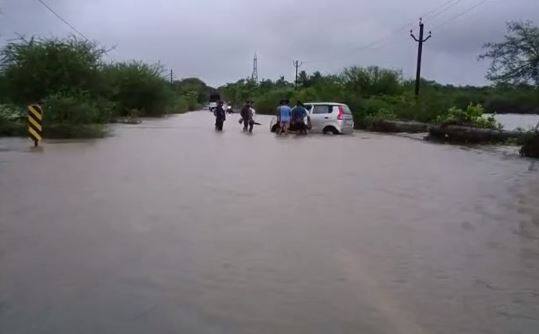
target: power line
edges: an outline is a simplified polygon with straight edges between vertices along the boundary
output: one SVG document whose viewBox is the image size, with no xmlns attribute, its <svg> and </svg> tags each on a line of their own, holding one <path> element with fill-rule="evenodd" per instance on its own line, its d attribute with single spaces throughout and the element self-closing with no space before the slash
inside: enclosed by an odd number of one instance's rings
<svg viewBox="0 0 539 334">
<path fill-rule="evenodd" d="M 415 22 L 414 20 L 410 20 L 393 30 L 384 36 L 369 43 L 352 49 L 349 51 L 362 51 L 375 48 L 380 48 L 384 46 L 396 35 L 403 31 L 407 30 L 411 24 Z M 428 11 L 423 13 L 420 17 L 427 17 L 434 18 L 446 12 L 454 6 L 461 2 L 463 0 L 449 0 L 436 7 Z M 347 57 L 335 58 L 329 58 L 321 60 L 316 61 L 309 61 L 316 63 L 322 63 L 332 61 L 346 59 L 350 57 L 348 55 Z"/>
<path fill-rule="evenodd" d="M 419 16 L 422 18 L 429 17 L 432 19 L 444 13 L 452 7 L 456 5 L 463 0 L 449 0 Z M 385 42 L 396 34 L 408 29 L 411 24 L 415 23 L 415 20 L 409 20 L 408 22 L 400 26 L 383 37 L 368 44 L 358 48 L 357 50 L 370 49 L 368 48 L 374 47 L 381 42 Z M 383 43 L 377 46 L 380 47 L 386 43 Z"/>
<path fill-rule="evenodd" d="M 443 8 L 449 4 L 458 0 L 449 0 L 447 1 L 438 7 L 428 11 L 423 14 L 422 16 L 425 17 L 429 16 L 435 13 L 440 9 Z"/>
<path fill-rule="evenodd" d="M 490 0 L 483 0 L 478 2 L 472 6 L 468 8 L 464 11 L 435 26 L 433 29 L 435 29 L 443 26 L 465 15 L 489 1 Z"/>
<path fill-rule="evenodd" d="M 449 1 L 438 10 L 431 13 L 427 15 L 422 16 L 425 17 L 429 17 L 429 20 L 432 21 L 437 17 L 443 14 L 456 5 L 457 5 L 463 0 L 451 0 L 453 1 Z"/>
<path fill-rule="evenodd" d="M 53 14 L 60 20 L 69 27 L 75 32 L 82 37 L 87 41 L 89 41 L 89 38 L 88 38 L 81 32 L 65 19 L 54 10 L 47 4 L 42 0 L 36 0 L 42 5 Z"/>
</svg>

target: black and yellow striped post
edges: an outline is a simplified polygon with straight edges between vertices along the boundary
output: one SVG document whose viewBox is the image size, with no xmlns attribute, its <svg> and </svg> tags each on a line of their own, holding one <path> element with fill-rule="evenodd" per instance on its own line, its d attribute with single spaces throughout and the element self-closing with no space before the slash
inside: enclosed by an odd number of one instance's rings
<svg viewBox="0 0 539 334">
<path fill-rule="evenodd" d="M 28 106 L 28 126 L 29 136 L 34 142 L 34 146 L 38 146 L 38 144 L 42 139 L 42 122 L 43 114 L 41 106 L 37 104 L 33 104 Z"/>
</svg>

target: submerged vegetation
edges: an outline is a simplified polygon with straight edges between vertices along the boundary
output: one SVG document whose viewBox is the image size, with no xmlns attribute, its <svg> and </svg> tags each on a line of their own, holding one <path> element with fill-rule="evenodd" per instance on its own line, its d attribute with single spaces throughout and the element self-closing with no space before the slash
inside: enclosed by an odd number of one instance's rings
<svg viewBox="0 0 539 334">
<path fill-rule="evenodd" d="M 188 108 L 183 99 L 162 76 L 162 68 L 158 65 L 152 65 L 136 62 L 105 63 L 103 57 L 106 51 L 93 43 L 72 38 L 65 39 L 21 39 L 7 44 L 0 52 L 0 135 L 20 135 L 24 130 L 25 106 L 31 103 L 42 102 L 44 107 L 44 135 L 48 137 L 81 137 L 102 136 L 104 132 L 104 124 L 119 116 L 159 116 L 169 113 L 186 111 Z"/>
</svg>

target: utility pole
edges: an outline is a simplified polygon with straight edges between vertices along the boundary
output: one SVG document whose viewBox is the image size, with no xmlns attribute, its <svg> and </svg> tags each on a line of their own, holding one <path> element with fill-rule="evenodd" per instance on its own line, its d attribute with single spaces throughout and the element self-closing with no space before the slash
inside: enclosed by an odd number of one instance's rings
<svg viewBox="0 0 539 334">
<path fill-rule="evenodd" d="M 172 87 L 173 84 L 173 71 L 171 68 L 170 73 L 170 83 Z"/>
<path fill-rule="evenodd" d="M 258 76 L 257 59 L 257 54 L 255 53 L 253 61 L 253 71 L 251 76 L 251 80 L 256 83 L 258 83 Z"/>
<path fill-rule="evenodd" d="M 422 52 L 423 44 L 425 42 L 433 36 L 429 30 L 429 34 L 425 39 L 424 36 L 424 25 L 422 21 L 422 18 L 420 18 L 419 23 L 419 38 L 416 38 L 413 33 L 413 30 L 410 30 L 410 34 L 413 39 L 418 43 L 418 49 L 417 64 L 416 77 L 415 94 L 417 98 L 419 95 L 420 84 L 421 70 Z"/>
<path fill-rule="evenodd" d="M 295 68 L 295 89 L 297 89 L 298 77 L 298 70 L 301 66 L 303 63 L 298 60 L 294 60 L 296 61 L 293 61 L 293 65 Z"/>
</svg>

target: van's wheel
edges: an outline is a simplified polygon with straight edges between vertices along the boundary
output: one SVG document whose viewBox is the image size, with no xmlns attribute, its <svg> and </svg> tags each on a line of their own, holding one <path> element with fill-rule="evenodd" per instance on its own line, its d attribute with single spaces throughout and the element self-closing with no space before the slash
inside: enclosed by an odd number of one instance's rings
<svg viewBox="0 0 539 334">
<path fill-rule="evenodd" d="M 335 135 L 339 134 L 338 130 L 334 127 L 333 126 L 329 126 L 323 129 L 323 131 L 324 134 L 331 134 Z"/>
</svg>

